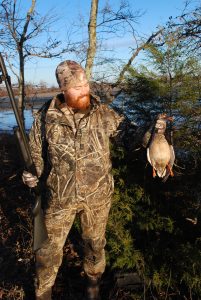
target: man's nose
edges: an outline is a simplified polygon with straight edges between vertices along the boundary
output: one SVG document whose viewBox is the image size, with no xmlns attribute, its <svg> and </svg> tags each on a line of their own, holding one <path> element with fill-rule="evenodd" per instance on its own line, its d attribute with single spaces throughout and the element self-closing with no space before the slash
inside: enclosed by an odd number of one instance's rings
<svg viewBox="0 0 201 300">
<path fill-rule="evenodd" d="M 82 89 L 80 90 L 81 94 L 85 94 L 87 92 L 87 88 L 84 86 L 80 88 Z"/>
</svg>

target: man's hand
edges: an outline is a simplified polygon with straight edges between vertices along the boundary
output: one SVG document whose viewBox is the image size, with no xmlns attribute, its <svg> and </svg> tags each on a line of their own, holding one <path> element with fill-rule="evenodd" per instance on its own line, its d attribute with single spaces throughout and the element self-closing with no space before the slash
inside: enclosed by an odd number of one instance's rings
<svg viewBox="0 0 201 300">
<path fill-rule="evenodd" d="M 39 181 L 37 177 L 26 171 L 24 171 L 22 175 L 22 179 L 24 184 L 25 184 L 29 187 L 32 188 L 37 186 L 38 181 Z"/>
</svg>

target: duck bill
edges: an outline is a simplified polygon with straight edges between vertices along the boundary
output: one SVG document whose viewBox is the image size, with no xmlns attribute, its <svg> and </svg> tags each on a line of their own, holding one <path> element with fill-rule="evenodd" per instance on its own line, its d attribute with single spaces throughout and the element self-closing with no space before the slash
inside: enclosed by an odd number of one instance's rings
<svg viewBox="0 0 201 300">
<path fill-rule="evenodd" d="M 166 118 L 167 120 L 172 122 L 174 119 L 174 117 L 168 117 Z"/>
</svg>

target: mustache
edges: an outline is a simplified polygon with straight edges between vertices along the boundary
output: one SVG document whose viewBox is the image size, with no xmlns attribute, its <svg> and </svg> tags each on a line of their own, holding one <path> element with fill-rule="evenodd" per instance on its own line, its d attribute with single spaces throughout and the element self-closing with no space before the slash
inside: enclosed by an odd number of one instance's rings
<svg viewBox="0 0 201 300">
<path fill-rule="evenodd" d="M 84 95 L 77 97 L 76 101 L 73 103 L 73 107 L 79 109 L 85 109 L 89 107 L 90 103 L 90 96 L 91 95 L 88 94 Z"/>
<path fill-rule="evenodd" d="M 89 97 L 90 99 L 89 94 L 84 94 L 86 95 L 79 96 L 77 97 L 77 101 L 85 99 L 89 99 Z"/>
</svg>

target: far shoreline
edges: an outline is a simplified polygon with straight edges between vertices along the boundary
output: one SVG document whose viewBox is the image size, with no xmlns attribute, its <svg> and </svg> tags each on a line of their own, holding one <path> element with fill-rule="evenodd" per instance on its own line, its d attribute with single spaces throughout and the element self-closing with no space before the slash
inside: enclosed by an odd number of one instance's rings
<svg viewBox="0 0 201 300">
<path fill-rule="evenodd" d="M 53 92 L 41 93 L 31 94 L 25 97 L 25 109 L 34 109 L 38 108 L 43 104 L 49 100 L 51 100 L 55 95 L 59 93 L 59 91 L 57 91 Z M 12 108 L 9 97 L 7 96 L 2 96 L 4 97 L 0 97 L 0 111 L 8 110 L 12 109 Z M 19 96 L 15 96 L 16 102 Z"/>
</svg>

